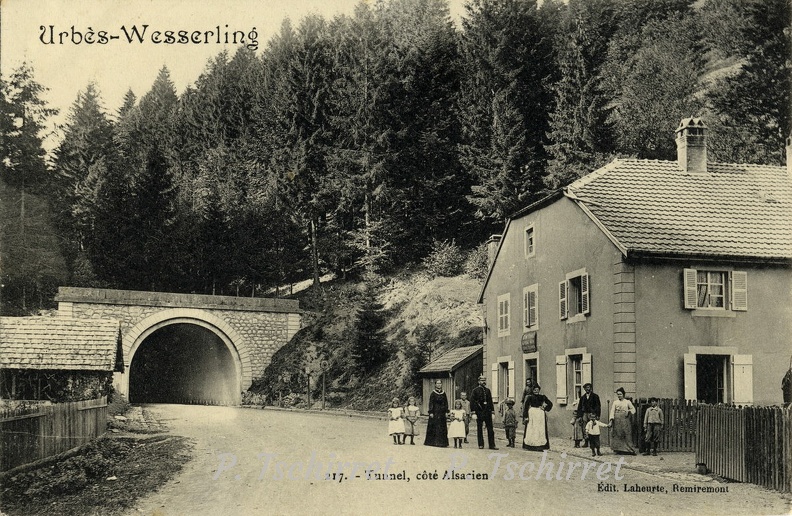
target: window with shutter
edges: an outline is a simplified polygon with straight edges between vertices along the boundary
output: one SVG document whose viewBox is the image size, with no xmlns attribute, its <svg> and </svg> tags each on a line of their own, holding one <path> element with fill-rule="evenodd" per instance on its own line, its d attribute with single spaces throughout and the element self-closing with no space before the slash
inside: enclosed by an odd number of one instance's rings
<svg viewBox="0 0 792 516">
<path fill-rule="evenodd" d="M 523 289 L 523 322 L 525 327 L 535 329 L 538 324 L 538 309 L 537 305 L 538 293 L 538 284 L 535 284 Z"/>
<path fill-rule="evenodd" d="M 683 302 L 686 309 L 701 311 L 694 313 L 699 315 L 706 314 L 706 311 L 720 312 L 747 311 L 747 273 L 743 271 L 705 270 L 686 268 L 683 272 Z"/>
<path fill-rule="evenodd" d="M 505 294 L 498 297 L 497 301 L 498 305 L 498 336 L 501 337 L 510 335 L 510 294 Z"/>
<path fill-rule="evenodd" d="M 561 319 L 568 319 L 568 322 L 576 322 L 584 320 L 584 316 L 589 315 L 591 310 L 590 294 L 591 286 L 590 276 L 585 272 L 585 268 L 566 274 L 566 281 L 559 283 L 559 304 Z"/>
<path fill-rule="evenodd" d="M 567 404 L 567 355 L 558 355 L 556 358 L 556 400 L 558 404 L 563 405 Z"/>
</svg>

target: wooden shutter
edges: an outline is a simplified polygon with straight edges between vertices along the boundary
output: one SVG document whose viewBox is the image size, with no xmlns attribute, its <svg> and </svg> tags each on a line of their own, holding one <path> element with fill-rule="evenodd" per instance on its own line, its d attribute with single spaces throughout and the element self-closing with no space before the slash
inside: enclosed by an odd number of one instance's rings
<svg viewBox="0 0 792 516">
<path fill-rule="evenodd" d="M 582 308 L 581 313 L 585 315 L 590 313 L 590 301 L 589 297 L 590 291 L 590 280 L 588 274 L 581 274 L 581 294 Z"/>
<path fill-rule="evenodd" d="M 697 269 L 690 269 L 686 268 L 683 272 L 684 286 L 684 308 L 689 309 L 697 309 Z"/>
<path fill-rule="evenodd" d="M 592 362 L 590 353 L 582 353 L 582 385 L 585 385 L 587 383 L 592 383 Z"/>
<path fill-rule="evenodd" d="M 529 311 L 528 313 L 530 326 L 538 325 L 538 319 L 537 296 L 537 290 L 536 289 L 529 291 Z"/>
<path fill-rule="evenodd" d="M 559 305 L 560 319 L 567 319 L 568 315 L 567 297 L 567 293 L 568 287 L 566 280 L 559 283 Z"/>
<path fill-rule="evenodd" d="M 691 353 L 692 354 L 684 354 L 684 396 L 686 400 L 697 400 L 697 387 L 696 368 L 697 362 L 696 355 Z"/>
<path fill-rule="evenodd" d="M 752 366 L 752 355 L 734 355 L 731 358 L 734 390 L 732 403 L 739 405 L 751 405 L 753 401 Z"/>
<path fill-rule="evenodd" d="M 747 272 L 741 271 L 733 271 L 729 273 L 731 309 L 735 311 L 747 311 Z"/>
<path fill-rule="evenodd" d="M 558 404 L 563 405 L 567 404 L 567 355 L 558 355 L 556 358 L 556 379 L 557 383 L 556 388 L 556 400 Z"/>
<path fill-rule="evenodd" d="M 490 388 L 492 394 L 494 399 L 497 400 L 498 396 L 498 369 L 499 365 L 497 362 L 492 364 L 491 369 L 491 380 L 492 382 Z"/>
<path fill-rule="evenodd" d="M 515 372 L 514 374 L 515 366 L 515 361 L 508 361 L 508 390 L 507 397 L 516 398 L 515 391 Z"/>
<path fill-rule="evenodd" d="M 527 287 L 523 291 L 523 325 L 526 327 L 530 326 L 529 301 L 530 292 Z"/>
</svg>

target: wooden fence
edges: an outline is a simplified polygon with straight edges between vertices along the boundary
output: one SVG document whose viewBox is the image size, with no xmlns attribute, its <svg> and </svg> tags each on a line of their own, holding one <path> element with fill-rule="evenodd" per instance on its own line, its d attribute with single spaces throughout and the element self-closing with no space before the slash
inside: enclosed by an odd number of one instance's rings
<svg viewBox="0 0 792 516">
<path fill-rule="evenodd" d="M 711 472 L 726 478 L 742 482 L 749 482 L 782 492 L 792 492 L 792 407 L 741 407 L 700 405 L 697 422 L 696 463 L 704 465 Z"/>
<path fill-rule="evenodd" d="M 658 407 L 663 410 L 664 422 L 659 449 L 663 451 L 676 451 L 691 452 L 695 450 L 697 413 L 699 405 L 695 402 L 676 399 L 658 399 Z M 642 398 L 633 402 L 637 412 L 635 426 L 634 424 L 635 441 L 643 452 L 647 444 L 643 438 L 643 422 L 645 412 L 651 405 L 648 399 Z"/>
<path fill-rule="evenodd" d="M 38 407 L 33 410 L 27 409 L 10 410 L 0 413 L 0 471 L 6 471 L 23 464 L 33 462 L 69 450 L 103 434 L 107 425 L 107 396 L 92 400 L 56 404 Z"/>
</svg>

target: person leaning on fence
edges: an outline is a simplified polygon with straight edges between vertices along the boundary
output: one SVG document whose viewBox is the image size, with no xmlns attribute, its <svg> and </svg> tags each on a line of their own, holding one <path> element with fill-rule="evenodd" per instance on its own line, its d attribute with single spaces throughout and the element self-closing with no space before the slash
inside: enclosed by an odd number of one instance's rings
<svg viewBox="0 0 792 516">
<path fill-rule="evenodd" d="M 658 398 L 650 398 L 651 407 L 646 410 L 644 417 L 644 430 L 648 446 L 642 455 L 650 455 L 649 446 L 651 449 L 651 455 L 656 456 L 658 444 L 660 440 L 663 424 L 663 413 L 661 408 L 658 407 Z"/>
</svg>

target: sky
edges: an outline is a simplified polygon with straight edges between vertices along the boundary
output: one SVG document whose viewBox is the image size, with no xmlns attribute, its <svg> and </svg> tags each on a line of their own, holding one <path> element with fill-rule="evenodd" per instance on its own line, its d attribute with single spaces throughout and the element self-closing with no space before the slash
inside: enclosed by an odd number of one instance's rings
<svg viewBox="0 0 792 516">
<path fill-rule="evenodd" d="M 234 31 L 242 31 L 245 35 L 244 44 L 252 44 L 251 30 L 259 53 L 288 16 L 295 25 L 307 14 L 318 14 L 328 19 L 337 14 L 351 14 L 359 0 L 6 0 L 0 0 L 0 73 L 5 78 L 25 61 L 33 66 L 36 81 L 49 89 L 43 96 L 50 106 L 61 112 L 51 120 L 53 124 L 62 124 L 79 91 L 93 81 L 98 87 L 107 112 L 115 113 L 129 88 L 139 98 L 149 90 L 162 66 L 167 66 L 179 95 L 200 76 L 209 59 L 226 49 L 232 54 L 241 44 L 233 44 Z M 188 31 L 188 39 L 198 32 L 199 43 L 165 43 L 166 31 L 175 31 L 176 39 L 180 30 Z M 464 11 L 464 0 L 449 0 L 452 17 L 457 21 Z M 145 24 L 144 42 L 140 43 L 132 30 L 133 26 L 143 32 Z M 51 135 L 44 145 L 51 149 L 57 142 L 57 135 Z M 213 31 L 207 42 L 206 31 Z"/>
</svg>

